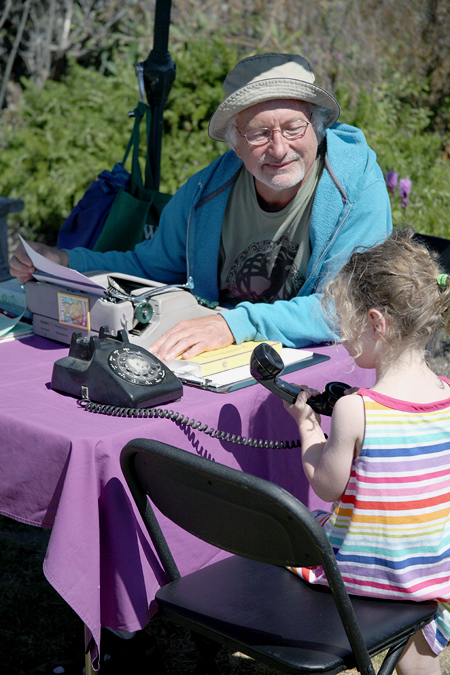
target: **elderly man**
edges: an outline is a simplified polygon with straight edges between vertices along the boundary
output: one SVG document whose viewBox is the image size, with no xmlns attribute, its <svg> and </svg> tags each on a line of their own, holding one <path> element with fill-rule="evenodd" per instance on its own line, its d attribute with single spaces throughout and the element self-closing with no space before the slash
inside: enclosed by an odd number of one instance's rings
<svg viewBox="0 0 450 675">
<path fill-rule="evenodd" d="M 33 243 L 35 249 L 52 260 L 83 272 L 96 269 L 122 272 L 167 283 L 182 283 L 192 276 L 196 295 L 231 309 L 220 314 L 181 322 L 158 339 L 150 349 L 167 361 L 181 354 L 187 359 L 201 352 L 248 340 L 279 339 L 285 346 L 300 347 L 329 340 L 333 337 L 320 312 L 320 285 L 338 271 L 356 245 L 371 245 L 384 239 L 392 229 L 390 205 L 383 175 L 360 129 L 336 123 L 340 113 L 339 105 L 328 92 L 314 84 L 314 73 L 309 63 L 299 55 L 265 54 L 241 60 L 228 75 L 223 86 L 226 95 L 209 122 L 209 136 L 228 143 L 233 148 L 191 178 L 176 193 L 163 212 L 157 234 L 131 251 L 102 253 L 80 248 L 64 251 Z M 23 281 L 29 279 L 34 267 L 21 247 L 11 259 L 11 273 Z"/>
</svg>

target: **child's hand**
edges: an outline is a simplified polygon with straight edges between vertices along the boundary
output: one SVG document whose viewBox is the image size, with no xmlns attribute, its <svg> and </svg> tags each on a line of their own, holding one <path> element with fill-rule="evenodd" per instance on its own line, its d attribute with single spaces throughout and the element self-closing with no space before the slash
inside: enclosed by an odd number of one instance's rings
<svg viewBox="0 0 450 675">
<path fill-rule="evenodd" d="M 307 404 L 307 400 L 311 397 L 317 396 L 321 393 L 314 389 L 309 388 L 307 385 L 300 385 L 301 390 L 297 397 L 296 401 L 293 405 L 283 400 L 284 406 L 289 413 L 298 424 L 306 420 L 311 420 L 319 424 L 320 424 L 320 415 L 314 412 L 312 408 Z"/>
</svg>

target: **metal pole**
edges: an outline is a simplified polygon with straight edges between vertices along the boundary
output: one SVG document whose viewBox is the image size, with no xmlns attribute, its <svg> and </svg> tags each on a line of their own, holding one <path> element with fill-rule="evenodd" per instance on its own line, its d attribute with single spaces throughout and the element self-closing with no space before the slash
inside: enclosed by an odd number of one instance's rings
<svg viewBox="0 0 450 675">
<path fill-rule="evenodd" d="M 176 68 L 167 49 L 169 32 L 171 7 L 171 0 L 157 0 L 155 10 L 154 34 L 153 47 L 148 57 L 144 62 L 137 64 L 138 77 L 142 74 L 144 92 L 151 110 L 152 116 L 148 151 L 155 189 L 159 189 L 162 138 L 163 132 L 163 111 L 176 74 Z"/>
</svg>

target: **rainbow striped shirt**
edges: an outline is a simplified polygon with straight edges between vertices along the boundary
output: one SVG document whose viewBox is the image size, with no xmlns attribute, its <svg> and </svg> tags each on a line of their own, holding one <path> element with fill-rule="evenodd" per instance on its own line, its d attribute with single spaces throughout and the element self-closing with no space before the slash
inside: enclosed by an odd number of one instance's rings
<svg viewBox="0 0 450 675">
<path fill-rule="evenodd" d="M 414 404 L 391 398 L 363 388 L 358 393 L 363 397 L 366 419 L 365 437 L 361 453 L 354 461 L 349 482 L 340 500 L 334 504 L 330 515 L 320 511 L 316 514 L 331 542 L 347 589 L 354 594 L 383 598 L 416 600 L 439 599 L 439 610 L 435 621 L 423 632 L 436 654 L 445 647 L 450 637 L 450 399 L 430 404 Z M 301 568 L 294 571 L 311 583 L 327 584 L 322 568 Z"/>
</svg>

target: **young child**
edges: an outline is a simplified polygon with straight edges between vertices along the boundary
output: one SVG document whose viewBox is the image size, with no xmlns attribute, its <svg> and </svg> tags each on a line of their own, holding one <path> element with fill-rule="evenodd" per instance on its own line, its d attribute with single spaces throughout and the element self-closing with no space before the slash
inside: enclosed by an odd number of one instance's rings
<svg viewBox="0 0 450 675">
<path fill-rule="evenodd" d="M 354 252 L 338 276 L 327 287 L 323 301 L 328 316 L 334 315 L 341 342 L 359 367 L 376 369 L 376 381 L 371 389 L 362 389 L 338 399 L 333 412 L 328 440 L 323 434 L 319 417 L 306 403 L 307 398 L 319 392 L 303 387 L 294 405 L 284 404 L 298 424 L 302 445 L 302 460 L 305 473 L 316 494 L 325 501 L 334 502 L 332 513 L 316 512 L 332 544 L 349 593 L 389 599 L 438 600 L 438 612 L 433 622 L 411 638 L 397 666 L 398 675 L 437 675 L 441 672 L 438 655 L 450 639 L 450 380 L 435 375 L 426 363 L 426 344 L 448 323 L 450 303 L 450 277 L 441 273 L 433 255 L 412 239 L 412 231 L 396 231 L 385 242 L 375 247 Z M 301 568 L 294 571 L 311 583 L 327 584 L 321 568 Z"/>
</svg>

